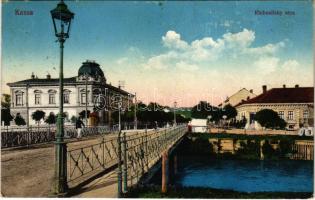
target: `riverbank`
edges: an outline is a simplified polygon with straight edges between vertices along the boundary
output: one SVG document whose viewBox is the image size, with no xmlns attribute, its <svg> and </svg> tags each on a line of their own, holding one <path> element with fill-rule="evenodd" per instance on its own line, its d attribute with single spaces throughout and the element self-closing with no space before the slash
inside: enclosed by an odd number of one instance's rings
<svg viewBox="0 0 315 200">
<path fill-rule="evenodd" d="M 254 192 L 250 193 L 244 192 L 239 192 L 231 190 L 215 189 L 211 188 L 193 187 L 169 187 L 167 194 L 162 194 L 160 187 L 155 186 L 153 187 L 140 187 L 132 189 L 126 196 L 128 198 L 201 198 L 205 198 L 203 199 L 210 198 L 248 198 L 269 199 L 273 198 L 278 199 L 303 199 L 310 198 L 314 195 L 310 192 Z"/>
</svg>

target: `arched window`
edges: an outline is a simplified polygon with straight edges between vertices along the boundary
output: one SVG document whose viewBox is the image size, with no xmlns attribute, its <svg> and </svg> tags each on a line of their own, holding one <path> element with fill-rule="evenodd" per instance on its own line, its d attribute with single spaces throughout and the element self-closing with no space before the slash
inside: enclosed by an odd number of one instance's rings
<svg viewBox="0 0 315 200">
<path fill-rule="evenodd" d="M 37 105 L 41 104 L 41 95 L 42 91 L 40 90 L 36 90 L 34 91 L 35 95 L 34 93 L 35 100 L 34 98 L 35 103 L 34 101 L 35 105 Z"/>
<path fill-rule="evenodd" d="M 62 103 L 66 104 L 69 104 L 70 102 L 70 93 L 71 91 L 67 89 L 65 89 L 64 92 L 63 96 L 63 100 L 64 102 Z"/>
<path fill-rule="evenodd" d="M 49 100 L 49 104 L 56 104 L 56 95 L 57 91 L 52 89 L 50 89 L 49 91 L 48 89 Z"/>
<path fill-rule="evenodd" d="M 83 90 L 80 90 L 80 100 L 81 104 L 86 104 L 86 93 L 85 89 L 81 89 Z M 89 91 L 87 91 L 87 95 L 89 95 Z M 87 99 L 87 103 L 89 101 L 88 97 Z"/>
<path fill-rule="evenodd" d="M 19 90 L 15 92 L 15 102 L 16 106 L 23 106 L 23 98 L 24 92 L 23 92 Z"/>
</svg>

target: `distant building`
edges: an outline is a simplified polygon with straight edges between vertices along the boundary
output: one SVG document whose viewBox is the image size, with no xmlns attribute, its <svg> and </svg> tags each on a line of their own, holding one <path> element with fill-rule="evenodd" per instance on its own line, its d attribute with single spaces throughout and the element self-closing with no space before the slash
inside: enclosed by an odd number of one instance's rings
<svg viewBox="0 0 315 200">
<path fill-rule="evenodd" d="M 199 132 L 202 133 L 207 132 L 208 128 L 207 123 L 207 119 L 192 119 L 190 123 L 189 122 L 189 126 L 193 127 L 192 128 L 192 132 L 197 132 L 195 133 Z"/>
<path fill-rule="evenodd" d="M 244 88 L 240 90 L 226 99 L 225 101 L 218 105 L 218 106 L 222 108 L 226 105 L 229 104 L 233 106 L 234 106 L 242 102 L 243 101 L 248 100 L 252 98 L 258 96 L 254 94 L 252 89 L 250 90 L 246 90 L 248 89 Z"/>
<path fill-rule="evenodd" d="M 244 116 L 249 124 L 254 124 L 254 117 L 257 112 L 263 109 L 269 109 L 273 110 L 278 113 L 279 116 L 287 122 L 287 127 L 290 129 L 297 129 L 302 126 L 313 126 L 314 104 L 314 87 L 300 87 L 297 85 L 293 88 L 287 88 L 284 84 L 282 88 L 273 88 L 267 91 L 267 86 L 263 85 L 263 93 L 251 99 L 242 102 L 235 106 L 238 112 L 237 119 L 241 120 Z"/>
<path fill-rule="evenodd" d="M 64 106 L 64 111 L 66 114 L 66 122 L 70 120 L 72 116 L 76 117 L 86 108 L 86 95 L 88 96 L 87 101 L 87 107 L 90 112 L 92 112 L 94 107 L 99 104 L 100 96 L 105 96 L 103 103 L 107 106 L 97 112 L 100 119 L 100 124 L 107 124 L 111 123 L 111 115 L 113 111 L 109 105 L 115 103 L 113 97 L 118 96 L 122 97 L 124 106 L 132 104 L 133 95 L 123 90 L 119 87 L 115 87 L 107 83 L 103 72 L 99 64 L 93 61 L 85 61 L 79 69 L 76 77 L 64 78 L 64 96 L 63 100 Z M 14 117 L 19 112 L 22 116 L 30 125 L 35 123 L 31 116 L 34 111 L 39 110 L 43 110 L 47 116 L 52 112 L 56 115 L 59 111 L 59 79 L 53 78 L 49 75 L 45 78 L 38 78 L 33 73 L 30 80 L 28 79 L 7 84 L 9 85 L 11 94 L 11 113 Z"/>
</svg>

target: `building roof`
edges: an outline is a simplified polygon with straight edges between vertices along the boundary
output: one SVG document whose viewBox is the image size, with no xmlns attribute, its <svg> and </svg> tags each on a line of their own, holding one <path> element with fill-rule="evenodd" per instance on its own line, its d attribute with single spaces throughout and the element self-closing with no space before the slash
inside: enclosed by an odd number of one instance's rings
<svg viewBox="0 0 315 200">
<path fill-rule="evenodd" d="M 30 78 L 32 79 L 28 79 L 11 83 L 8 83 L 8 86 L 25 86 L 27 84 L 31 85 L 34 84 L 34 85 L 39 84 L 58 84 L 59 82 L 59 78 L 49 78 L 51 79 L 43 78 L 44 79 L 38 78 Z M 69 78 L 64 78 L 64 83 L 76 83 L 76 77 L 71 77 Z"/>
<path fill-rule="evenodd" d="M 52 78 L 48 79 L 46 78 L 42 79 L 38 78 L 30 78 L 32 79 L 28 79 L 11 83 L 6 84 L 11 87 L 17 87 L 19 86 L 24 87 L 27 85 L 33 86 L 34 85 L 59 85 L 59 78 Z M 127 95 L 133 96 L 135 96 L 125 91 L 118 87 L 113 86 L 110 84 L 104 84 L 105 87 L 117 92 Z M 79 82 L 75 79 L 78 77 L 72 77 L 68 78 L 64 78 L 64 84 L 85 84 L 85 82 Z"/>
<path fill-rule="evenodd" d="M 269 103 L 313 103 L 314 101 L 314 87 L 297 87 L 293 88 L 274 88 L 267 91 L 251 99 L 242 102 L 235 106 L 238 106 L 246 104 L 250 104 Z"/>
<path fill-rule="evenodd" d="M 87 75 L 95 77 L 99 76 L 104 77 L 104 74 L 99 64 L 93 61 L 88 61 L 87 59 L 87 61 L 82 63 L 82 65 L 79 69 L 78 72 L 78 76 L 84 75 L 88 74 Z"/>
</svg>

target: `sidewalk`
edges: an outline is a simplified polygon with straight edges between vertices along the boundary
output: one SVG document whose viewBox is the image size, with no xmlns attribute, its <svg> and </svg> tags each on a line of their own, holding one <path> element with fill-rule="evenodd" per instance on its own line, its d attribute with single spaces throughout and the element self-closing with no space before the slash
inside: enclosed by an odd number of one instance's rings
<svg viewBox="0 0 315 200">
<path fill-rule="evenodd" d="M 71 197 L 90 198 L 117 198 L 117 174 L 115 169 L 107 174 L 101 177 L 82 187 L 78 193 L 80 194 L 77 194 Z"/>
</svg>

